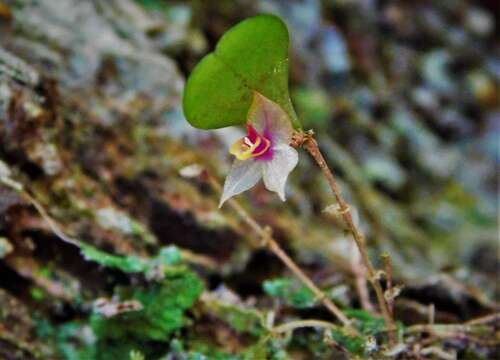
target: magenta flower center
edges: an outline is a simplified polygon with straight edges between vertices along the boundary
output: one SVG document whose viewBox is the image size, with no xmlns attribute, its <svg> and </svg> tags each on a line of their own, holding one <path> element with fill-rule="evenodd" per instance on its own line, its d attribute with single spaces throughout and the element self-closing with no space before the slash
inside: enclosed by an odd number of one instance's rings
<svg viewBox="0 0 500 360">
<path fill-rule="evenodd" d="M 272 156 L 272 142 L 271 138 L 268 134 L 262 135 L 254 128 L 252 124 L 248 123 L 247 126 L 247 136 L 239 140 L 231 147 L 230 152 L 231 154 L 235 155 L 237 159 L 242 160 L 246 160 L 251 158 L 260 159 L 269 160 Z"/>
</svg>

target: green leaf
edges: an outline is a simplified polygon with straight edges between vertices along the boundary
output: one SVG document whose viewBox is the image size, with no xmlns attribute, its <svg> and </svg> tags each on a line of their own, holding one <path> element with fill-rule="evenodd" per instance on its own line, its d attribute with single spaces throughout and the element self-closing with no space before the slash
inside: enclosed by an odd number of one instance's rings
<svg viewBox="0 0 500 360">
<path fill-rule="evenodd" d="M 259 15 L 243 21 L 232 28 L 221 38 L 214 52 L 207 55 L 197 66 L 192 73 L 185 87 L 183 103 L 185 116 L 192 126 L 203 129 L 213 129 L 242 124 L 246 122 L 246 117 L 253 98 L 254 90 L 280 105 L 289 116 L 295 128 L 301 127 L 290 100 L 288 89 L 288 55 L 289 39 L 287 27 L 281 19 L 273 15 Z"/>
</svg>

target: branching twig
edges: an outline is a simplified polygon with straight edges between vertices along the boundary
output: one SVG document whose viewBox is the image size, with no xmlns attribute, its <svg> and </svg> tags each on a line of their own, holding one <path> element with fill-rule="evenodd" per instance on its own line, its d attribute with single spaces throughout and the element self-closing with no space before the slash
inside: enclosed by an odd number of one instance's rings
<svg viewBox="0 0 500 360">
<path fill-rule="evenodd" d="M 350 207 L 343 197 L 339 186 L 333 174 L 329 168 L 318 146 L 317 142 L 314 138 L 312 132 L 300 134 L 299 139 L 295 138 L 293 144 L 298 146 L 303 145 L 311 155 L 318 165 L 326 178 L 339 206 L 339 212 L 347 226 L 355 241 L 361 256 L 364 266 L 366 267 L 368 278 L 375 291 L 379 306 L 387 326 L 389 333 L 389 338 L 392 345 L 396 342 L 396 327 L 385 299 L 383 290 L 378 278 L 376 269 L 373 266 L 368 254 L 365 238 L 363 234 L 354 223 Z"/>
<path fill-rule="evenodd" d="M 325 307 L 341 321 L 343 325 L 350 328 L 353 332 L 357 331 L 353 328 L 351 328 L 351 322 L 341 310 L 327 297 L 325 293 L 318 288 L 312 281 L 284 251 L 272 236 L 271 229 L 268 227 L 263 227 L 233 198 L 227 201 L 230 207 L 237 212 L 240 217 L 262 240 L 261 246 L 265 247 L 275 254 L 305 286 L 313 292 L 317 299 L 321 301 Z M 204 172 L 205 176 L 210 185 L 218 192 L 222 192 L 222 188 L 219 182 L 207 172 Z"/>
</svg>

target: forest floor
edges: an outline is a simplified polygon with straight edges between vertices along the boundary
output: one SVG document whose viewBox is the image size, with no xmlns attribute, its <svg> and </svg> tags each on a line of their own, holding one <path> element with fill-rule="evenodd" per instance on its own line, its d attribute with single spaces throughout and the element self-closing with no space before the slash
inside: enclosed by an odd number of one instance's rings
<svg viewBox="0 0 500 360">
<path fill-rule="evenodd" d="M 177 2 L 117 0 L 101 1 L 57 0 L 0 0 L 0 359 L 131 359 L 500 359 L 498 188 L 500 52 L 495 2 L 440 1 L 408 2 L 342 1 L 291 1 Z M 306 151 L 301 151 L 299 165 L 291 176 L 286 204 L 260 186 L 237 198 L 240 204 L 262 226 L 269 226 L 276 241 L 307 275 L 351 320 L 357 334 L 345 329 L 314 294 L 273 253 L 259 246 L 259 238 L 232 207 L 217 208 L 220 194 L 206 179 L 189 177 L 193 163 L 204 167 L 221 183 L 231 164 L 227 149 L 240 132 L 239 128 L 208 132 L 192 129 L 182 115 L 182 91 L 189 72 L 230 26 L 261 11 L 282 15 L 291 33 L 291 95 L 300 118 L 316 132 L 317 139 L 368 241 L 369 255 L 377 268 L 398 330 L 392 343 L 354 242 L 331 205 L 336 203 L 326 182 Z M 383 264 L 390 257 L 391 271 Z"/>
</svg>

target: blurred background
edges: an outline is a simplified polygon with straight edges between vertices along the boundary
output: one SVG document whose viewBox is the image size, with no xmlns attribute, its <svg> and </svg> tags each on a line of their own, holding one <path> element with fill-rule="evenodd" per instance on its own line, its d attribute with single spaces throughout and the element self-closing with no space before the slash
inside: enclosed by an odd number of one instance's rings
<svg viewBox="0 0 500 360">
<path fill-rule="evenodd" d="M 497 1 L 432 0 L 422 1 L 332 0 L 273 1 L 51 0 L 0 0 L 0 177 L 24 185 L 25 193 L 0 185 L 0 356 L 8 359 L 55 358 L 125 358 L 105 353 L 126 342 L 118 335 L 107 335 L 105 325 L 91 321 L 92 301 L 99 297 L 112 298 L 118 287 L 152 289 L 148 281 L 101 259 L 89 262 L 75 245 L 62 240 L 28 197 L 28 193 L 67 234 L 110 254 L 151 259 L 162 249 L 182 256 L 182 263 L 201 285 L 181 325 L 160 334 L 136 341 L 132 330 L 122 336 L 133 339 L 127 349 L 158 358 L 162 354 L 206 354 L 214 349 L 233 354 L 241 353 L 260 338 L 244 325 L 236 326 L 211 307 L 215 298 L 260 314 L 273 309 L 277 321 L 313 317 L 332 320 L 317 302 L 301 293 L 291 275 L 272 254 L 249 246 L 252 235 L 230 209 L 217 210 L 218 195 L 201 180 L 183 178 L 178 171 L 192 163 L 205 164 L 222 181 L 232 162 L 227 148 L 242 132 L 235 128 L 209 132 L 191 128 L 182 115 L 182 93 L 185 80 L 199 60 L 212 50 L 224 32 L 241 20 L 262 12 L 281 15 L 290 30 L 290 93 L 303 127 L 314 129 L 322 149 L 367 236 L 373 261 L 380 266 L 380 254 L 388 251 L 393 261 L 395 282 L 404 286 L 394 305 L 397 319 L 408 325 L 427 321 L 432 304 L 436 322 L 457 323 L 497 310 L 499 254 L 498 211 L 500 46 Z M 361 303 L 356 282 L 360 259 L 341 221 L 324 209 L 335 202 L 323 177 L 305 152 L 301 152 L 298 168 L 291 174 L 286 204 L 260 186 L 238 198 L 260 223 L 272 226 L 277 239 L 308 274 L 340 307 L 373 310 L 370 303 Z M 329 358 L 294 339 L 280 347 L 291 358 Z M 495 350 L 485 345 L 473 351 L 458 341 L 450 346 L 463 358 L 470 351 L 494 359 Z M 99 355 L 81 352 L 90 346 L 103 350 Z"/>
</svg>

